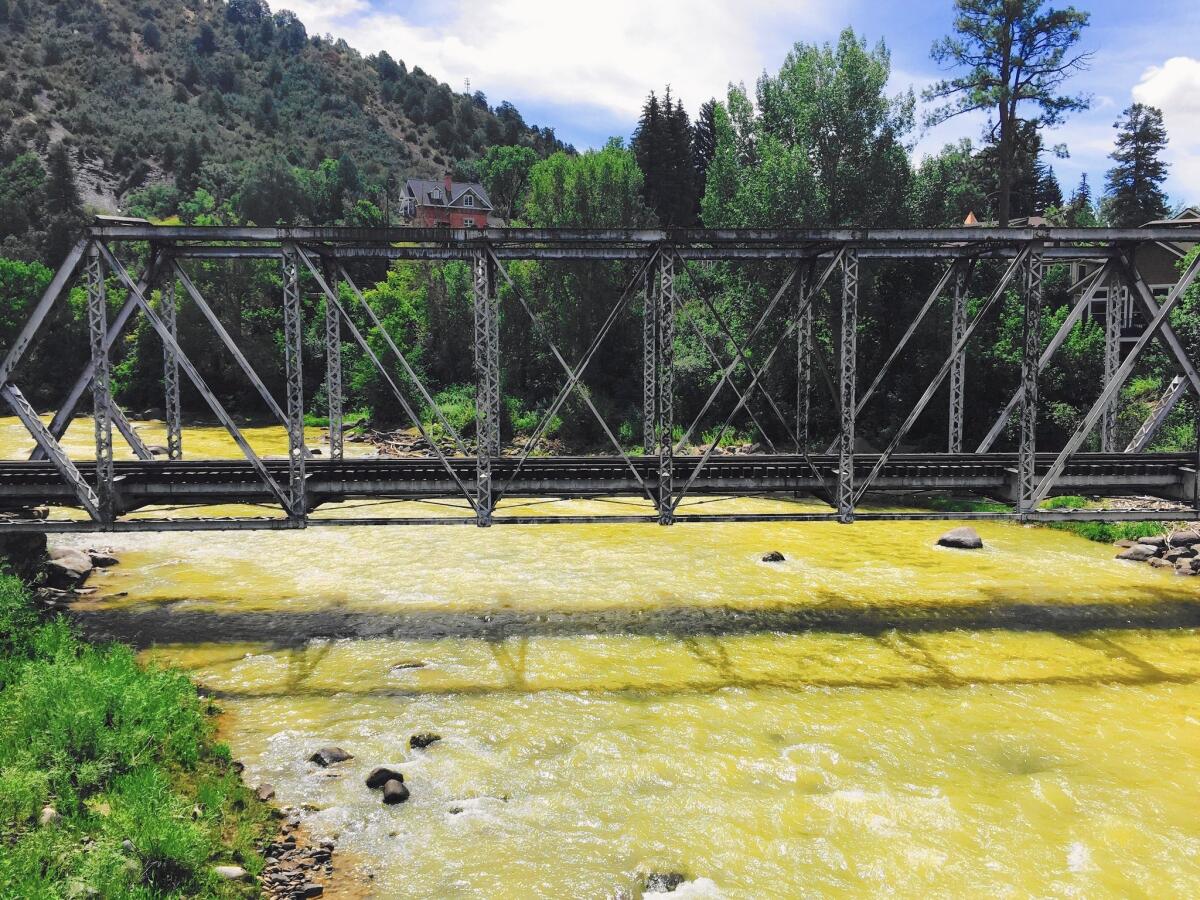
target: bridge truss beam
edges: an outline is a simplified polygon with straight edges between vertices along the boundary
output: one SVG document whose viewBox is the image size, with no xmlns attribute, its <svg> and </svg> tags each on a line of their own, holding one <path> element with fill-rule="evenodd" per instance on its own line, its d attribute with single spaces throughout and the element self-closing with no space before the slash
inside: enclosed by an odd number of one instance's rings
<svg viewBox="0 0 1200 900">
<path fill-rule="evenodd" d="M 162 342 L 167 461 L 178 465 L 183 458 L 182 372 L 237 442 L 256 481 L 244 495 L 273 498 L 283 513 L 282 527 L 307 527 L 312 509 L 337 497 L 327 486 L 315 491 L 304 431 L 304 281 L 315 282 L 323 299 L 324 369 L 330 461 L 352 467 L 343 449 L 342 334 L 347 332 L 382 377 L 427 445 L 440 473 L 420 476 L 465 501 L 470 515 L 437 521 L 567 521 L 577 517 L 506 515 L 500 505 L 506 495 L 530 496 L 530 459 L 569 397 L 575 394 L 599 425 L 625 474 L 595 483 L 649 500 L 653 511 L 600 519 L 672 522 L 752 519 L 754 515 L 693 515 L 682 504 L 691 492 L 715 490 L 710 473 L 724 436 L 735 421 L 753 429 L 775 460 L 794 459 L 801 468 L 785 482 L 828 501 L 830 510 L 765 515 L 767 519 L 855 520 L 880 516 L 859 508 L 868 490 L 896 489 L 901 447 L 941 386 L 948 381 L 947 458 L 962 459 L 968 342 L 1015 284 L 1021 298 L 1022 333 L 1018 389 L 977 448 L 980 465 L 993 465 L 993 448 L 1015 412 L 1019 421 L 1005 495 L 1014 505 L 1005 516 L 1040 521 L 1047 513 L 1037 507 L 1066 477 L 1068 488 L 1082 485 L 1072 463 L 1097 422 L 1106 466 L 1115 444 L 1119 392 L 1148 342 L 1159 338 L 1182 374 L 1126 454 L 1135 460 L 1184 392 L 1200 393 L 1200 376 L 1168 319 L 1199 268 L 1191 265 L 1160 305 L 1134 265 L 1137 247 L 1157 241 L 1200 242 L 1200 228 L 1060 229 L 569 230 L 521 229 L 470 231 L 411 229 L 169 227 L 136 223 L 96 226 L 69 254 L 10 347 L 0 349 L 0 395 L 34 438 L 30 467 L 47 463 L 62 487 L 51 502 L 82 507 L 92 520 L 81 527 L 118 530 L 140 525 L 122 518 L 138 495 L 117 474 L 112 431 L 117 430 L 152 472 L 160 465 L 112 398 L 112 360 L 131 321 L 142 315 Z M 351 263 L 370 259 L 464 260 L 471 264 L 474 326 L 470 341 L 476 378 L 476 434 L 472 447 L 455 428 L 346 270 Z M 277 260 L 282 269 L 284 403 L 278 403 L 182 266 L 185 260 Z M 507 265 L 520 258 L 546 262 L 626 261 L 633 276 L 573 366 Z M 1109 291 L 1100 397 L 1063 448 L 1051 456 L 1037 452 L 1039 378 L 1104 286 Z M 288 453 L 284 469 L 258 456 L 180 346 L 177 287 L 192 302 L 287 433 Z M 12 378 L 74 278 L 83 273 L 90 355 L 48 426 L 39 419 Z M 566 378 L 516 460 L 503 458 L 500 429 L 505 355 L 528 349 L 500 347 L 501 304 L 526 319 Z M 641 296 L 643 461 L 631 456 L 593 400 L 583 380 L 617 326 Z M 860 292 L 875 290 L 889 265 L 942 261 L 932 289 L 865 389 L 861 392 Z M 855 446 L 864 411 L 911 349 L 914 336 L 941 308 L 950 351 L 926 390 L 877 455 Z M 704 291 L 696 268 L 716 262 L 735 267 L 758 263 L 781 278 L 746 330 Z M 1081 260 L 1100 264 L 1075 287 L 1081 293 L 1049 344 L 1041 342 L 1044 268 Z M 717 367 L 710 391 L 678 438 L 677 352 L 689 342 Z M 84 391 L 91 391 L 96 474 L 86 479 L 60 444 Z M 1129 289 L 1149 324 L 1123 361 L 1116 304 L 1122 288 Z M 1166 480 L 1155 470 L 1162 494 L 1197 504 L 1199 457 Z M 795 352 L 795 412 L 781 409 L 772 365 Z M 825 433 L 837 435 L 826 456 L 810 456 L 812 412 L 823 410 Z M 112 247 L 132 249 L 146 264 L 136 282 Z M 125 304 L 110 318 L 107 299 L 110 281 L 128 292 Z M 828 406 L 811 396 L 814 373 L 829 390 Z M 386 347 L 387 363 L 375 352 L 356 319 Z M 710 425 L 699 457 L 688 456 L 694 436 Z M 728 385 L 732 409 L 722 418 L 717 408 Z M 39 526 L 0 519 L 0 531 Z M 988 286 L 977 303 L 967 302 L 977 281 Z M 430 431 L 417 409 L 427 410 L 441 430 Z M 193 519 L 178 527 L 208 527 L 213 520 Z M 322 518 L 321 524 L 372 521 Z M 1096 510 L 1094 519 L 1129 512 Z M 796 456 L 778 454 L 785 440 Z M 555 474 L 543 488 L 555 496 Z"/>
</svg>

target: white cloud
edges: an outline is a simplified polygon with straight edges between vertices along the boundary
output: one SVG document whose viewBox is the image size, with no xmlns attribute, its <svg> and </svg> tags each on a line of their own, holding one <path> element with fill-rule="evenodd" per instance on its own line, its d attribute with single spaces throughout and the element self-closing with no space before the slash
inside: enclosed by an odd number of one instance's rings
<svg viewBox="0 0 1200 900">
<path fill-rule="evenodd" d="M 1168 59 L 1160 66 L 1152 66 L 1144 72 L 1139 83 L 1133 87 L 1133 99 L 1162 109 L 1169 137 L 1169 144 L 1165 155 L 1171 166 L 1172 182 L 1182 187 L 1185 196 L 1181 198 L 1192 203 L 1200 199 L 1200 59 L 1179 56 Z"/>
<path fill-rule="evenodd" d="M 648 91 L 669 84 L 693 109 L 710 96 L 723 96 L 729 79 L 755 79 L 771 50 L 800 38 L 829 32 L 831 5 L 823 0 L 794 0 L 786 5 L 769 0 L 609 0 L 599 7 L 560 0 L 449 0 L 433 9 L 375 0 L 283 0 L 305 23 L 311 33 L 331 33 L 367 54 L 384 50 L 461 90 L 465 78 L 493 100 L 534 101 L 554 105 L 580 105 L 627 120 L 635 115 Z"/>
</svg>

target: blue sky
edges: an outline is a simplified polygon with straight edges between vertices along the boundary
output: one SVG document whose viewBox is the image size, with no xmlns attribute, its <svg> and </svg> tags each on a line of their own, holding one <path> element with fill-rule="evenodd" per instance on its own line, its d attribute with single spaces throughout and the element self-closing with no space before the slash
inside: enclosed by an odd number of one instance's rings
<svg viewBox="0 0 1200 900">
<path fill-rule="evenodd" d="M 559 136 L 581 148 L 600 146 L 610 135 L 629 136 L 646 93 L 669 83 L 692 113 L 708 96 L 722 96 L 729 81 L 752 84 L 764 69 L 775 72 L 793 43 L 833 41 L 847 24 L 872 43 L 882 38 L 892 52 L 894 90 L 920 89 L 941 76 L 928 54 L 932 42 L 950 29 L 952 0 L 889 2 L 800 0 L 778 3 L 767 0 L 608 0 L 600 4 L 564 0 L 280 0 L 272 7 L 294 9 L 313 33 L 331 33 L 367 53 L 385 50 L 460 89 L 482 90 L 493 104 L 505 99 L 517 104 L 529 122 L 554 126 Z M 1082 45 L 1095 54 L 1089 69 L 1073 78 L 1068 88 L 1093 95 L 1093 108 L 1047 134 L 1047 145 L 1067 144 L 1071 158 L 1052 161 L 1067 194 L 1085 171 L 1098 189 L 1110 164 L 1115 118 L 1135 99 L 1163 107 L 1171 140 L 1169 191 L 1174 202 L 1200 202 L 1200 4 L 1192 0 L 1097 0 L 1075 3 L 1093 14 Z M 916 159 L 961 136 L 979 139 L 983 118 L 959 119 L 913 136 Z"/>
</svg>

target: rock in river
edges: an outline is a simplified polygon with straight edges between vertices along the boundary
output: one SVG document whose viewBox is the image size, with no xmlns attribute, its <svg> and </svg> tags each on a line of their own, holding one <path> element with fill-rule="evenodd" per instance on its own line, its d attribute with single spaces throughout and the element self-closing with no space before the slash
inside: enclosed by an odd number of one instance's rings
<svg viewBox="0 0 1200 900">
<path fill-rule="evenodd" d="M 1143 562 L 1157 555 L 1158 547 L 1148 544 L 1143 544 L 1139 543 L 1123 551 L 1116 556 L 1117 559 L 1136 561 Z"/>
<path fill-rule="evenodd" d="M 50 559 L 45 565 L 46 582 L 49 587 L 66 590 L 80 586 L 92 572 L 92 561 L 88 555 L 76 549 L 67 547 L 54 547 L 49 552 Z"/>
<path fill-rule="evenodd" d="M 441 740 L 441 736 L 434 733 L 423 733 L 410 736 L 409 745 L 411 749 L 424 749 L 432 744 Z"/>
<path fill-rule="evenodd" d="M 762 561 L 772 563 L 785 561 L 785 557 L 781 552 L 773 550 L 769 552 L 762 557 Z"/>
<path fill-rule="evenodd" d="M 403 783 L 404 779 L 403 774 L 391 768 L 381 766 L 373 769 L 368 775 L 365 783 L 368 788 L 373 789 L 382 787 L 389 781 L 395 780 Z"/>
<path fill-rule="evenodd" d="M 983 547 L 982 539 L 974 529 L 968 526 L 962 526 L 950 530 L 942 535 L 936 543 L 940 546 L 959 549 L 979 549 Z"/>
<path fill-rule="evenodd" d="M 255 792 L 257 799 L 263 802 L 269 801 L 275 797 L 275 789 L 271 784 L 265 783 L 257 787 Z"/>
<path fill-rule="evenodd" d="M 326 747 L 318 750 L 309 757 L 309 761 L 323 767 L 327 767 L 334 764 L 349 760 L 355 758 L 350 754 L 338 747 Z"/>
<path fill-rule="evenodd" d="M 383 786 L 383 795 L 382 799 L 384 804 L 390 805 L 402 803 L 407 800 L 410 796 L 408 788 L 401 782 L 393 779 L 386 782 Z"/>
</svg>

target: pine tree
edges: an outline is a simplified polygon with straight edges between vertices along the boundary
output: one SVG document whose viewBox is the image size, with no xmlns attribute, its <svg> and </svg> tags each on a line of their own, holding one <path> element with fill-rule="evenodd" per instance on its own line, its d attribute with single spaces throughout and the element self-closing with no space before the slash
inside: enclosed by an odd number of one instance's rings
<svg viewBox="0 0 1200 900">
<path fill-rule="evenodd" d="M 1135 227 L 1166 216 L 1168 212 L 1167 198 L 1161 186 L 1167 176 L 1167 164 L 1159 158 L 1168 141 L 1161 110 L 1136 102 L 1124 111 L 1121 119 L 1113 124 L 1119 131 L 1114 151 L 1110 156 L 1117 164 L 1107 172 L 1106 198 L 1104 205 L 1106 215 L 1114 226 Z"/>
<path fill-rule="evenodd" d="M 703 196 L 707 181 L 707 171 L 716 150 L 716 132 L 715 121 L 716 99 L 711 99 L 701 105 L 693 128 L 692 149 L 693 163 L 696 173 L 697 195 Z"/>
<path fill-rule="evenodd" d="M 698 212 L 698 196 L 692 150 L 692 129 L 690 120 L 681 102 L 673 101 L 668 87 L 661 102 L 651 91 L 644 106 L 632 143 L 634 154 L 644 178 L 643 195 L 646 205 L 654 211 L 661 224 L 670 227 L 688 226 L 695 223 Z"/>
<path fill-rule="evenodd" d="M 1068 226 L 1075 227 L 1092 227 L 1098 225 L 1098 220 L 1092 198 L 1092 194 L 1088 179 L 1087 173 L 1083 173 L 1079 184 L 1071 197 L 1066 210 L 1066 221 Z"/>
<path fill-rule="evenodd" d="M 82 205 L 78 189 L 75 182 L 73 166 L 67 148 L 61 143 L 57 143 L 50 150 L 47 160 L 47 179 L 45 187 L 46 209 L 51 216 L 79 217 L 82 213 Z"/>
<path fill-rule="evenodd" d="M 1034 212 L 1038 215 L 1044 215 L 1048 209 L 1062 210 L 1064 200 L 1061 188 L 1052 167 L 1043 163 L 1038 162 L 1038 179 L 1034 201 Z"/>
<path fill-rule="evenodd" d="M 931 55 L 939 63 L 965 70 L 965 74 L 937 83 L 925 92 L 926 99 L 948 101 L 928 114 L 928 124 L 936 124 L 961 114 L 985 111 L 994 116 L 991 134 L 997 145 L 998 183 L 998 219 L 1001 226 L 1008 224 L 1020 133 L 1025 124 L 1037 129 L 1058 124 L 1067 113 L 1088 109 L 1087 97 L 1058 94 L 1063 82 L 1074 72 L 1086 67 L 1090 55 L 1073 50 L 1089 20 L 1089 14 L 1069 6 L 1063 9 L 1046 7 L 1046 0 L 955 0 L 954 34 L 935 43 Z M 1037 109 L 1036 116 L 1021 116 L 1023 109 Z"/>
</svg>

